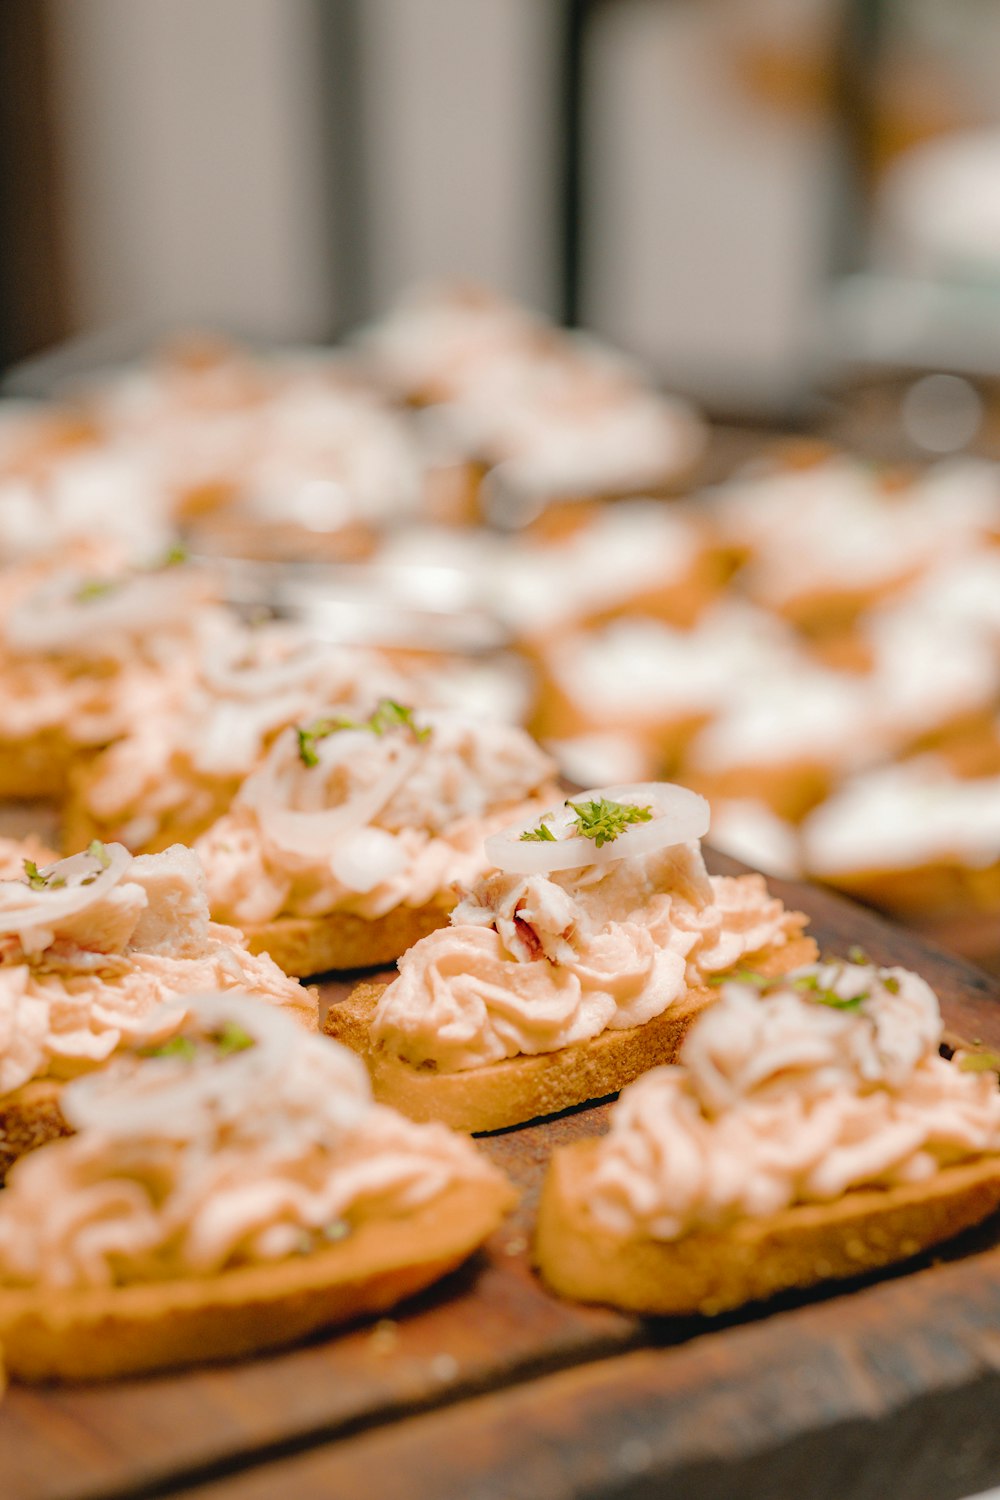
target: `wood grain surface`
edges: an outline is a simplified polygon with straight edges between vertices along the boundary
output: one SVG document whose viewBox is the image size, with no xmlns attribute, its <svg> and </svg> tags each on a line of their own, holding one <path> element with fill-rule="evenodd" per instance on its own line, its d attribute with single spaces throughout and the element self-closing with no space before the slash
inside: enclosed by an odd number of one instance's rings
<svg viewBox="0 0 1000 1500">
<path fill-rule="evenodd" d="M 561 1500 L 565 1496 L 761 1496 L 940 1500 L 967 1495 L 1000 1479 L 1000 1252 L 995 1221 L 918 1263 L 830 1291 L 793 1296 L 727 1318 L 648 1321 L 560 1302 L 543 1289 L 529 1268 L 528 1238 L 540 1181 L 553 1146 L 603 1130 L 608 1106 L 598 1104 L 547 1122 L 494 1135 L 482 1144 L 524 1191 L 519 1210 L 474 1262 L 391 1318 L 267 1358 L 187 1373 L 78 1389 L 10 1388 L 0 1405 L 0 1500 L 125 1500 L 181 1494 L 203 1500 L 307 1500 L 313 1496 L 404 1497 L 408 1500 Z M 772 881 L 787 901 L 809 912 L 820 947 L 841 953 L 858 943 L 872 959 L 918 968 L 937 989 L 953 1032 L 1000 1048 L 1000 984 L 828 892 Z M 334 1005 L 349 986 L 330 984 L 324 997 Z M 719 872 L 742 868 L 716 855 Z"/>
</svg>

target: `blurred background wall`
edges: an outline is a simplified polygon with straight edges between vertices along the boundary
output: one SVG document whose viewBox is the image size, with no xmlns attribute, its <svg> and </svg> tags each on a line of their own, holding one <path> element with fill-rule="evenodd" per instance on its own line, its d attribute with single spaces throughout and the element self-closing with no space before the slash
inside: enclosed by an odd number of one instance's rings
<svg viewBox="0 0 1000 1500">
<path fill-rule="evenodd" d="M 206 0 L 4 0 L 6 99 L 0 102 L 8 214 L 7 285 L 15 237 L 22 281 L 47 277 L 52 292 L 46 317 L 21 300 L 7 319 L 4 362 L 32 353 L 58 334 L 205 324 L 274 339 L 321 339 L 381 307 L 412 279 L 453 273 L 482 278 L 553 313 L 563 305 L 566 35 L 587 16 L 582 79 L 579 317 L 648 360 L 672 383 L 725 410 L 787 410 L 828 333 L 831 281 L 851 270 L 938 272 L 942 238 L 927 248 L 918 187 L 885 189 L 889 212 L 860 225 L 844 148 L 863 150 L 879 183 L 920 142 L 997 123 L 1000 10 L 984 0 L 615 0 Z M 851 79 L 854 138 L 844 138 L 843 65 L 852 27 L 863 32 L 861 77 Z M 970 231 L 1000 264 L 1000 212 L 980 209 Z M 865 337 L 871 313 L 864 287 L 843 315 L 849 341 Z M 1000 197 L 970 188 L 954 210 L 960 238 L 973 204 Z"/>
</svg>

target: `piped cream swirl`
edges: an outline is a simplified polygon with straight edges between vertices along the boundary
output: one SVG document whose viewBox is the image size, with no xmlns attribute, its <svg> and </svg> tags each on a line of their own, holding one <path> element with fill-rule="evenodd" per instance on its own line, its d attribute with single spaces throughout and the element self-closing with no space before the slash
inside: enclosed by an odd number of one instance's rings
<svg viewBox="0 0 1000 1500">
<path fill-rule="evenodd" d="M 802 924 L 766 891 L 762 877 L 709 878 L 697 844 L 672 846 L 649 856 L 531 877 L 490 875 L 452 913 L 452 924 L 419 941 L 399 960 L 399 975 L 382 994 L 372 1025 L 372 1039 L 413 1065 L 430 1062 L 443 1071 L 460 1071 L 521 1054 L 538 1054 L 591 1038 L 604 1031 L 641 1025 L 663 1012 L 688 990 L 752 952 L 786 943 Z"/>
<path fill-rule="evenodd" d="M 361 1061 L 334 1042 L 301 1032 L 285 1017 L 242 995 L 191 997 L 176 1008 L 186 1051 L 157 1056 L 124 1055 L 102 1074 L 78 1081 L 65 1090 L 65 1113 L 81 1134 L 28 1156 L 11 1173 L 0 1206 L 0 1275 L 10 1283 L 64 1289 L 213 1275 L 235 1266 L 279 1261 L 347 1237 L 365 1221 L 405 1216 L 458 1182 L 498 1182 L 499 1174 L 467 1140 L 436 1124 L 417 1125 L 373 1101 Z"/>
<path fill-rule="evenodd" d="M 623 1092 L 592 1169 L 578 1187 L 597 1219 L 614 1232 L 667 1240 L 740 1217 L 770 1215 L 794 1204 L 830 1201 L 855 1188 L 919 1183 L 949 1164 L 1000 1148 L 1000 1098 L 994 1074 L 969 1073 L 938 1055 L 941 1025 L 936 996 L 920 977 L 903 969 L 837 964 L 808 967 L 763 996 L 746 984 L 727 984 L 718 1003 L 698 1019 L 685 1041 L 678 1065 L 654 1069 Z"/>
</svg>

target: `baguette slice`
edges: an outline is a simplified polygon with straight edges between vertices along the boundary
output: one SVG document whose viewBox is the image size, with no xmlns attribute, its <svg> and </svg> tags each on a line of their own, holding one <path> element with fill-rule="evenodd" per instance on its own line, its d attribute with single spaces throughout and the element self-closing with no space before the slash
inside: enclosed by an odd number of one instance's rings
<svg viewBox="0 0 1000 1500">
<path fill-rule="evenodd" d="M 347 1239 L 314 1253 L 272 1264 L 241 1267 L 216 1276 L 62 1292 L 49 1289 L 0 1288 L 0 1345 L 8 1374 L 24 1381 L 100 1379 L 240 1357 L 292 1343 L 316 1330 L 381 1312 L 434 1282 L 461 1264 L 493 1231 L 516 1200 L 513 1189 L 503 1180 L 456 1184 L 406 1217 L 364 1223 Z"/>
<path fill-rule="evenodd" d="M 370 981 L 359 985 L 344 1001 L 331 1005 L 324 1028 L 326 1034 L 362 1055 L 369 1069 L 375 1098 L 417 1121 L 439 1120 L 456 1129 L 476 1133 L 504 1128 L 617 1092 L 653 1066 L 673 1061 L 691 1022 L 718 994 L 712 986 L 693 988 L 660 1015 L 639 1026 L 602 1032 L 596 1037 L 549 1052 L 517 1056 L 459 1072 L 441 1072 L 430 1066 L 414 1066 L 371 1042 L 370 1027 L 386 983 Z M 816 945 L 810 937 L 797 936 L 781 947 L 744 958 L 742 964 L 772 977 L 816 960 Z"/>
<path fill-rule="evenodd" d="M 433 901 L 421 907 L 398 906 L 379 918 L 369 919 L 341 911 L 318 917 L 280 916 L 266 923 L 240 925 L 253 954 L 267 953 L 286 974 L 295 977 L 309 977 L 327 972 L 367 968 L 392 963 L 411 946 L 431 932 L 447 925 L 455 896 L 444 892 L 441 901 Z"/>
<path fill-rule="evenodd" d="M 53 1140 L 73 1133 L 61 1114 L 59 1103 L 63 1086 L 60 1080 L 45 1078 L 30 1081 L 0 1099 L 0 1185 L 13 1163 L 22 1155 Z"/>
<path fill-rule="evenodd" d="M 98 747 L 80 744 L 70 739 L 60 728 L 47 728 L 22 738 L 0 737 L 0 799 L 56 798 L 62 795 L 73 767 L 91 758 Z"/>
<path fill-rule="evenodd" d="M 555 1151 L 542 1191 L 534 1248 L 535 1261 L 547 1283 L 558 1293 L 578 1301 L 604 1303 L 634 1312 L 664 1315 L 714 1314 L 766 1298 L 786 1289 L 809 1287 L 826 1280 L 851 1277 L 904 1260 L 982 1221 L 1000 1206 L 1000 1154 L 941 1170 L 931 1181 L 888 1189 L 858 1189 L 829 1204 L 796 1205 L 766 1218 L 744 1218 L 725 1227 L 698 1230 L 672 1242 L 617 1234 L 599 1223 L 572 1192 L 573 1184 L 589 1171 L 600 1143 L 590 1139 Z"/>
</svg>

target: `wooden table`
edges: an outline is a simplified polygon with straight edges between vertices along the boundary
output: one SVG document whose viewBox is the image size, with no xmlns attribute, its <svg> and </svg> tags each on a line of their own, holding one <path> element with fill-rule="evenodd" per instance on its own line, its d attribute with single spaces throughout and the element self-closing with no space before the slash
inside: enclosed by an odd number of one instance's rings
<svg viewBox="0 0 1000 1500">
<path fill-rule="evenodd" d="M 85 1389 L 10 1388 L 0 1406 L 0 1500 L 120 1500 L 184 1495 L 189 1500 L 383 1500 L 628 1500 L 670 1494 L 689 1500 L 875 1500 L 957 1500 L 1000 1480 L 1000 1228 L 995 1222 L 907 1268 L 723 1318 L 649 1321 L 561 1302 L 544 1291 L 531 1271 L 527 1246 L 539 1184 L 552 1146 L 603 1129 L 608 1106 L 598 1104 L 544 1124 L 498 1134 L 482 1144 L 524 1190 L 520 1209 L 475 1262 L 389 1319 L 260 1360 Z M 772 881 L 788 901 L 809 911 L 820 946 L 842 953 L 858 942 L 873 959 L 916 967 L 936 986 L 950 1028 L 1000 1048 L 1000 983 L 826 892 Z M 329 984 L 333 1004 L 346 987 Z"/>
</svg>

